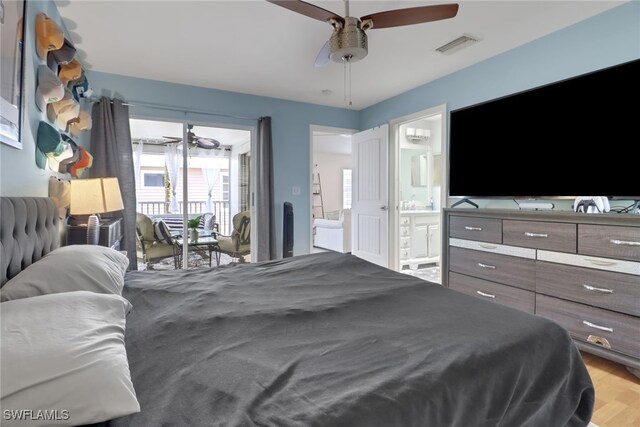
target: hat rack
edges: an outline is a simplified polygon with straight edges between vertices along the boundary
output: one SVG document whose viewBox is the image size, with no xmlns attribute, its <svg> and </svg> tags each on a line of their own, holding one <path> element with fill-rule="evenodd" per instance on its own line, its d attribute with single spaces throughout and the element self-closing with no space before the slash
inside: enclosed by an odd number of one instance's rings
<svg viewBox="0 0 640 427">
<path fill-rule="evenodd" d="M 78 52 L 69 37 L 65 37 L 64 27 L 42 12 L 35 16 L 35 48 L 39 62 L 37 66 L 39 71 L 36 75 L 36 105 L 42 114 L 39 127 L 44 130 L 38 133 L 36 144 L 36 165 L 42 169 L 48 169 L 61 174 L 69 174 L 77 179 L 92 166 L 93 156 L 83 147 L 79 147 L 70 137 L 76 138 L 92 127 L 91 114 L 80 107 L 81 99 L 90 99 L 91 93 Z M 43 141 L 38 140 L 41 136 Z"/>
</svg>

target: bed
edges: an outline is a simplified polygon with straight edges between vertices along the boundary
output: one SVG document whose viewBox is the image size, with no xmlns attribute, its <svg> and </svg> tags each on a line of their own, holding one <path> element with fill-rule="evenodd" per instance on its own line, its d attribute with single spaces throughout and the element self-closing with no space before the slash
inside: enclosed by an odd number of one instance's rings
<svg viewBox="0 0 640 427">
<path fill-rule="evenodd" d="M 592 413 L 595 392 L 579 353 L 565 330 L 553 322 L 452 291 L 443 287 L 373 265 L 354 256 L 336 253 L 322 253 L 254 264 L 185 271 L 127 272 L 122 295 L 133 307 L 126 317 L 126 350 L 132 381 L 142 411 L 108 421 L 108 426 L 403 426 L 587 426 Z M 8 264 L 4 256 L 15 257 L 18 253 L 3 251 L 3 271 Z M 10 229 L 3 218 L 2 230 Z M 6 249 L 4 230 L 2 247 Z"/>
</svg>

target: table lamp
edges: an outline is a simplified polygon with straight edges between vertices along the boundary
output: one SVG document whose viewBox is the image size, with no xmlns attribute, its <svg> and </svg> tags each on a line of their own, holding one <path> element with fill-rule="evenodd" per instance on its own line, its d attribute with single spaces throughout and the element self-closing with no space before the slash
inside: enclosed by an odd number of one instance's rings
<svg viewBox="0 0 640 427">
<path fill-rule="evenodd" d="M 105 177 L 107 178 L 83 179 L 70 180 L 70 214 L 75 215 L 89 215 L 87 226 L 87 244 L 97 245 L 99 242 L 99 214 L 109 212 L 118 211 L 124 209 L 123 203 L 119 187 L 118 179 L 114 177 Z"/>
</svg>

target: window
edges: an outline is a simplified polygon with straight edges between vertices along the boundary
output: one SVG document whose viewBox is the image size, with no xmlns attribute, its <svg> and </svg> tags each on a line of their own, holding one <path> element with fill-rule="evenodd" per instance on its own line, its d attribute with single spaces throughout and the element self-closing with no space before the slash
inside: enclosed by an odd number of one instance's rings
<svg viewBox="0 0 640 427">
<path fill-rule="evenodd" d="M 165 187 L 165 178 L 164 173 L 143 173 L 143 187 Z"/>
<path fill-rule="evenodd" d="M 352 191 L 351 193 L 352 173 L 352 169 L 344 169 L 343 172 L 343 209 L 351 208 L 351 199 Z"/>
<path fill-rule="evenodd" d="M 222 200 L 227 201 L 229 200 L 229 191 L 230 187 L 229 182 L 229 176 L 228 174 L 224 174 L 223 176 L 222 174 Z"/>
</svg>

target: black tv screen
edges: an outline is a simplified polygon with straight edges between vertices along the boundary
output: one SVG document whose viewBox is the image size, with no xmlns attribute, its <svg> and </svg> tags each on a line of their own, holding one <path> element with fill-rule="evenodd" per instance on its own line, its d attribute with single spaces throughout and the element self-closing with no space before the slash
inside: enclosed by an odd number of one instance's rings
<svg viewBox="0 0 640 427">
<path fill-rule="evenodd" d="M 590 196 L 606 196 L 619 198 L 640 199 L 640 110 L 640 59 L 480 104 L 452 111 L 450 117 L 449 162 L 449 195 L 455 197 L 532 198 Z"/>
</svg>

